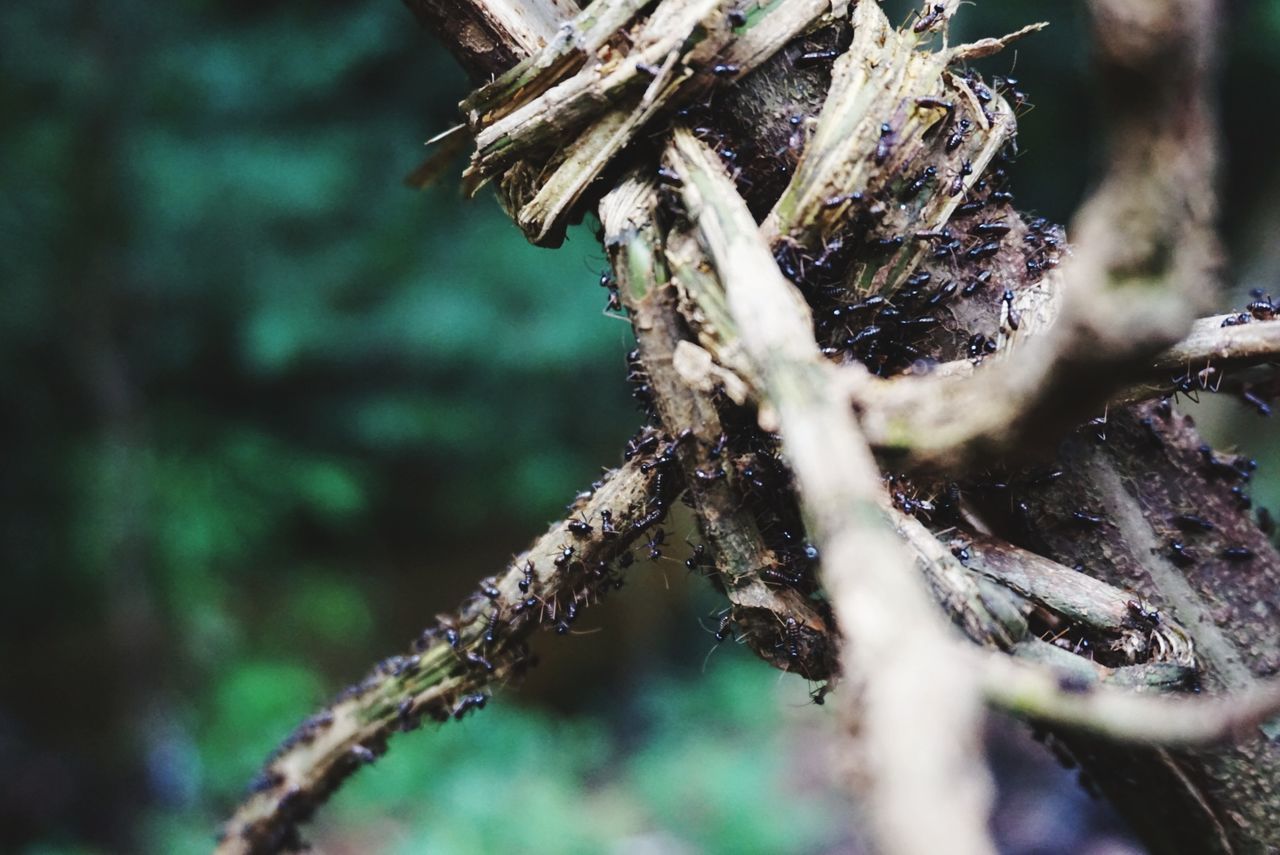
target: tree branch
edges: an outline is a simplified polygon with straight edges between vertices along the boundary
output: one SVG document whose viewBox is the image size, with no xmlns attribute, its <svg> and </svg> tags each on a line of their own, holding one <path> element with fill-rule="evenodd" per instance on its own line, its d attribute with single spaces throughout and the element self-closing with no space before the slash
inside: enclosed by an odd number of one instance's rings
<svg viewBox="0 0 1280 855">
<path fill-rule="evenodd" d="M 540 624 L 566 633 L 580 610 L 594 604 L 619 578 L 616 571 L 630 563 L 630 545 L 663 516 L 677 489 L 670 442 L 648 431 L 632 444 L 639 451 L 570 507 L 570 514 L 515 558 L 501 577 L 487 581 L 452 616 L 443 616 L 437 626 L 424 632 L 409 653 L 384 660 L 361 682 L 345 690 L 328 707 L 306 720 L 279 746 L 250 788 L 250 795 L 224 826 L 219 853 L 269 853 L 297 845 L 297 827 L 350 775 L 382 754 L 390 735 L 417 727 L 425 716 L 442 722 L 484 705 L 489 689 L 519 675 L 529 662 L 524 639 Z"/>
<path fill-rule="evenodd" d="M 879 472 L 850 412 L 829 382 L 831 369 L 816 348 L 807 304 L 778 270 L 747 209 L 712 151 L 686 130 L 677 128 L 666 158 L 682 181 L 681 198 L 720 280 L 746 350 L 764 383 L 763 405 L 775 408 L 785 453 L 795 473 L 810 533 L 821 550 L 823 582 L 846 638 L 842 658 L 845 674 L 860 694 L 845 700 L 857 723 L 855 742 L 862 764 L 867 805 L 877 841 L 884 852 L 994 853 L 986 828 L 991 793 L 977 732 L 983 714 L 970 669 L 958 666 L 958 651 L 884 513 Z"/>
</svg>

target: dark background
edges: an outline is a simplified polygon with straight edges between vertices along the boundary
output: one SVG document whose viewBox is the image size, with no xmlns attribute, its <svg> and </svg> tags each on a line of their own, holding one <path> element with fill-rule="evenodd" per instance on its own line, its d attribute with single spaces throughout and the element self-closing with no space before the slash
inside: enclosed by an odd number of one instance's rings
<svg viewBox="0 0 1280 855">
<path fill-rule="evenodd" d="M 0 32 L 0 400 L 5 438 L 0 480 L 0 852 L 202 852 L 266 753 L 300 718 L 415 634 L 537 533 L 618 453 L 640 418 L 623 383 L 629 326 L 602 314 L 601 253 L 582 229 L 558 253 L 529 248 L 487 195 L 465 202 L 452 178 L 421 194 L 400 183 L 424 155 L 422 140 L 452 125 L 467 83 L 450 59 L 395 0 L 254 2 L 49 0 L 5 7 Z M 539 639 L 543 663 L 525 686 L 461 725 L 396 738 L 389 755 L 335 798 L 313 834 L 327 852 L 771 852 L 854 851 L 849 819 L 821 747 L 828 716 L 805 703 L 805 685 L 712 644 L 712 598 L 673 557 L 633 571 L 627 590 L 578 624 L 593 636 Z M 1079 2 L 986 3 L 961 14 L 965 34 L 993 34 L 1042 17 L 1054 25 L 983 67 L 1020 78 L 1036 107 L 1023 116 L 1016 184 L 1020 206 L 1065 221 L 1088 187 L 1101 152 Z M 1280 168 L 1275 157 L 1280 65 L 1280 1 L 1229 4 L 1222 114 L 1226 141 L 1224 222 L 1237 304 L 1250 286 L 1274 289 L 1280 264 Z M 1122 830 L 1014 728 L 1002 728 L 994 744 L 1003 787 L 998 829 L 1009 853 L 1132 852 Z M 1200 417 L 1220 443 L 1240 442 L 1264 461 L 1255 498 L 1277 504 L 1273 426 L 1228 400 Z M 687 518 L 667 525 L 677 543 L 693 536 Z"/>
</svg>

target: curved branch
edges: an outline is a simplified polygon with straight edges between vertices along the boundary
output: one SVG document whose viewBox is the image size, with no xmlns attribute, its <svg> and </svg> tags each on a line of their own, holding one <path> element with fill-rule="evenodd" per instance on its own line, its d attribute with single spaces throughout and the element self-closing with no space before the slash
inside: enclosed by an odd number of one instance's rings
<svg viewBox="0 0 1280 855">
<path fill-rule="evenodd" d="M 417 727 L 424 717 L 443 722 L 483 705 L 489 689 L 519 675 L 529 663 L 525 638 L 540 624 L 566 633 L 580 610 L 594 603 L 619 580 L 616 570 L 630 564 L 630 545 L 664 515 L 678 485 L 671 469 L 672 443 L 649 431 L 632 444 L 638 453 L 572 504 L 569 518 L 555 524 L 525 552 L 515 557 L 502 577 L 487 581 L 452 616 L 442 616 L 437 626 L 424 632 L 409 653 L 383 661 L 361 682 L 345 690 L 330 705 L 301 724 L 276 750 L 223 830 L 218 853 L 271 853 L 298 844 L 297 827 L 350 775 L 382 754 L 392 734 Z"/>
</svg>

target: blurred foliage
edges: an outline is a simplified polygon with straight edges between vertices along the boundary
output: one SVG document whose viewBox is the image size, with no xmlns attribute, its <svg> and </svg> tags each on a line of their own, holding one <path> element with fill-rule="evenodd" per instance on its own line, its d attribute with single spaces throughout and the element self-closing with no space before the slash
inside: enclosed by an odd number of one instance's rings
<svg viewBox="0 0 1280 855">
<path fill-rule="evenodd" d="M 116 2 L 50 0 L 6 8 L 0 31 L 0 268 L 0 400 L 9 436 L 0 487 L 0 553 L 7 589 L 0 601 L 0 850 L 33 852 L 206 851 L 216 824 L 272 745 L 316 704 L 406 639 L 529 538 L 608 463 L 638 420 L 623 383 L 626 324 L 601 315 L 600 252 L 583 230 L 559 253 L 528 248 L 488 197 L 465 203 L 449 180 L 422 195 L 400 183 L 425 152 L 420 141 L 451 125 L 467 81 L 394 0 Z M 531 687 L 527 710 L 507 705 L 461 725 L 411 737 L 337 799 L 320 828 L 334 846 L 381 839 L 387 851 L 596 851 L 622 838 L 694 851 L 813 851 L 839 838 L 825 791 L 786 784 L 774 675 L 731 658 L 701 679 L 688 668 L 711 644 L 695 623 L 700 601 L 663 613 L 636 597 L 596 665 Z M 1062 220 L 1084 192 L 1097 150 L 1078 3 L 985 4 L 968 16 L 971 32 L 1007 30 L 1038 16 L 1056 25 L 989 70 L 1016 73 L 1038 104 L 1023 123 L 1020 202 Z M 1236 4 L 1224 98 L 1232 245 L 1246 258 L 1260 242 L 1247 228 L 1277 202 L 1271 135 L 1280 65 L 1280 1 Z M 629 673 L 653 675 L 618 694 Z M 1280 480 L 1257 491 L 1280 500 Z"/>
</svg>

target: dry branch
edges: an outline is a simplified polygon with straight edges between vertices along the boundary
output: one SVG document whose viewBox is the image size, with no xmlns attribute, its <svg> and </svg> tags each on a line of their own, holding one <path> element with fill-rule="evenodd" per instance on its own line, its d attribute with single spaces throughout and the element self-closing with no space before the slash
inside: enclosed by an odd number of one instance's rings
<svg viewBox="0 0 1280 855">
<path fill-rule="evenodd" d="M 639 439 L 640 452 L 572 505 L 568 519 L 557 523 L 514 560 L 502 576 L 484 583 L 479 591 L 422 636 L 408 653 L 385 660 L 364 680 L 346 690 L 326 708 L 308 719 L 275 751 L 252 786 L 247 799 L 223 828 L 219 853 L 267 853 L 297 846 L 297 829 L 344 779 L 382 754 L 390 735 L 417 727 L 424 717 L 443 722 L 483 705 L 491 686 L 503 684 L 527 665 L 526 636 L 540 624 L 567 630 L 578 612 L 594 603 L 617 581 L 616 568 L 628 564 L 630 545 L 663 516 L 676 488 L 669 443 L 652 431 Z M 575 522 L 585 522 L 591 529 L 576 528 Z"/>
<path fill-rule="evenodd" d="M 835 632 L 817 604 L 793 589 L 769 587 L 760 572 L 780 565 L 777 556 L 767 547 L 732 480 L 729 462 L 718 448 L 725 431 L 710 393 L 687 383 L 674 368 L 675 353 L 685 340 L 683 319 L 675 308 L 675 297 L 656 224 L 657 192 L 651 184 L 631 177 L 604 198 L 599 209 L 605 241 L 621 298 L 631 317 L 641 363 L 645 368 L 659 419 L 670 435 L 684 437 L 677 449 L 687 491 L 693 503 L 699 525 L 711 554 L 707 556 L 731 605 L 730 620 L 756 654 L 777 668 L 796 671 L 812 681 L 834 677 Z"/>
<path fill-rule="evenodd" d="M 687 131 L 677 128 L 666 158 L 682 180 L 681 199 L 722 285 L 744 346 L 763 383 L 762 406 L 774 407 L 785 453 L 795 473 L 808 527 L 822 554 L 822 579 L 847 642 L 842 647 L 843 671 L 857 695 L 844 698 L 856 726 L 855 744 L 868 811 L 879 847 L 887 853 L 951 852 L 982 853 L 995 851 L 986 829 L 990 790 L 977 732 L 983 716 L 970 669 L 958 666 L 958 649 L 919 578 L 912 572 L 909 555 L 886 518 L 879 471 L 848 408 L 829 381 L 831 369 L 816 348 L 807 304 L 778 270 L 747 209 L 713 152 Z"/>
</svg>

